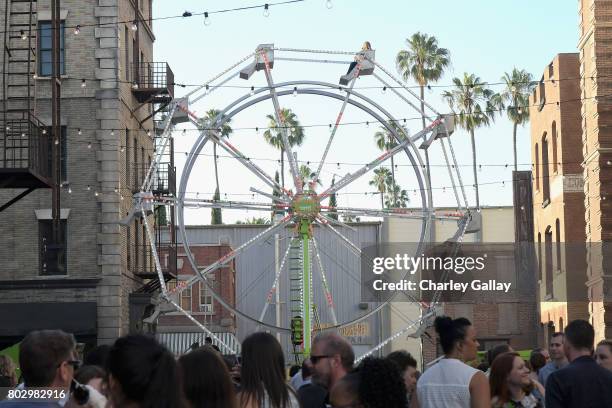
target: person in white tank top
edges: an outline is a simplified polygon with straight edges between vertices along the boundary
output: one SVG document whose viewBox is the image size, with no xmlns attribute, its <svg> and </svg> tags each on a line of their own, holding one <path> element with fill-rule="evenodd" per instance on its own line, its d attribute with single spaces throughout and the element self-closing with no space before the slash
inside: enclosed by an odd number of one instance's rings
<svg viewBox="0 0 612 408">
<path fill-rule="evenodd" d="M 464 318 L 452 319 L 445 316 L 436 317 L 434 325 L 439 337 L 445 356 L 422 374 L 417 383 L 416 397 L 411 400 L 410 408 L 490 408 L 491 400 L 489 383 L 483 372 L 464 363 L 476 359 L 479 344 L 476 338 L 476 332 L 470 321 Z"/>
</svg>

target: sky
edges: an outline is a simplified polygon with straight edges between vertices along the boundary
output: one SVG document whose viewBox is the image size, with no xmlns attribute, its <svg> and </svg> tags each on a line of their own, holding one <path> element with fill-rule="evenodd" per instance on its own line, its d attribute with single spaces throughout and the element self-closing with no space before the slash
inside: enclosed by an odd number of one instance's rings
<svg viewBox="0 0 612 408">
<path fill-rule="evenodd" d="M 432 91 L 426 91 L 425 98 L 440 112 L 450 111 L 440 95 L 455 77 L 467 72 L 476 74 L 484 81 L 498 83 L 503 73 L 515 67 L 529 71 L 537 80 L 557 53 L 577 52 L 578 32 L 578 2 L 566 0 L 437 1 L 398 1 L 332 0 L 333 8 L 327 9 L 325 0 L 312 0 L 286 5 L 270 6 L 270 16 L 264 17 L 263 8 L 229 13 L 213 13 L 217 10 L 263 4 L 256 1 L 154 1 L 154 17 L 181 15 L 186 10 L 194 13 L 209 12 L 210 25 L 204 26 L 202 16 L 154 21 L 155 43 L 155 61 L 167 61 L 174 72 L 176 83 L 204 84 L 252 52 L 258 44 L 271 43 L 278 47 L 357 52 L 364 40 L 369 40 L 376 51 L 376 61 L 396 76 L 395 57 L 398 51 L 405 48 L 405 39 L 419 31 L 437 37 L 440 46 L 450 50 L 452 65 Z M 503 115 L 489 128 L 478 129 L 476 133 L 477 163 L 483 167 L 479 174 L 481 205 L 511 205 L 512 124 Z M 350 106 L 341 120 L 373 123 L 340 126 L 321 174 L 321 180 L 324 186 L 380 155 L 372 138 L 378 127 L 372 118 Z M 323 125 L 307 127 L 304 144 L 296 149 L 298 160 L 318 162 L 330 132 L 325 125 L 335 121 L 342 102 L 314 96 L 282 97 L 280 103 L 296 112 L 302 125 Z M 246 109 L 234 117 L 231 124 L 235 129 L 229 140 L 271 175 L 278 167 L 279 151 L 267 146 L 262 135 L 268 123 L 265 115 L 273 113 L 272 104 L 268 101 Z M 264 196 L 252 195 L 250 187 L 270 191 L 247 170 L 220 150 L 219 171 L 222 199 L 265 202 Z M 275 81 L 312 80 L 336 83 L 346 69 L 345 65 L 304 63 L 277 61 L 272 71 Z M 259 71 L 248 81 L 234 79 L 226 84 L 242 88 L 222 88 L 190 107 L 200 116 L 212 108 L 221 109 L 248 92 L 248 86 L 264 86 L 264 75 Z M 187 190 L 190 197 L 210 198 L 215 189 L 211 145 L 206 145 L 190 176 Z M 442 152 L 433 147 L 430 154 L 435 205 L 456 206 Z M 380 199 L 369 184 L 371 173 L 340 191 L 338 206 L 380 208 Z M 458 129 L 452 137 L 469 203 L 474 204 L 471 149 L 467 132 Z M 397 118 L 416 118 L 418 113 L 388 91 L 384 95 L 381 89 L 362 89 L 362 93 L 375 100 Z M 410 206 L 419 207 L 418 185 L 405 156 L 397 155 L 397 182 L 409 192 Z M 186 151 L 191 150 L 197 135 L 192 126 L 180 125 L 175 135 L 176 162 L 180 178 Z M 522 170 L 530 170 L 529 125 L 518 131 L 518 161 Z M 224 223 L 270 214 L 252 211 L 223 210 Z M 322 58 L 348 62 L 353 58 L 349 55 L 291 54 L 276 52 L 276 57 Z M 207 224 L 211 218 L 209 209 L 188 210 L 187 224 Z M 357 80 L 356 88 L 382 86 L 370 75 Z M 405 122 L 412 135 L 420 130 L 420 119 Z M 194 87 L 175 88 L 176 95 L 180 96 Z M 501 90 L 500 85 L 491 85 L 493 91 Z M 291 182 L 287 171 L 286 184 Z"/>
</svg>

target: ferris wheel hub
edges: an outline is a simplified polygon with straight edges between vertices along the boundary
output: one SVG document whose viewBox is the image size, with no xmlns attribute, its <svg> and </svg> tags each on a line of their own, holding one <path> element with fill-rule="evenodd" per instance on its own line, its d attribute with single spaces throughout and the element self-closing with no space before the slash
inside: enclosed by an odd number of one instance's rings
<svg viewBox="0 0 612 408">
<path fill-rule="evenodd" d="M 320 203 L 320 199 L 314 191 L 304 191 L 304 192 L 296 194 L 294 196 L 291 203 L 291 210 L 294 216 L 300 218 L 313 219 L 317 217 L 320 212 L 321 208 Z"/>
</svg>

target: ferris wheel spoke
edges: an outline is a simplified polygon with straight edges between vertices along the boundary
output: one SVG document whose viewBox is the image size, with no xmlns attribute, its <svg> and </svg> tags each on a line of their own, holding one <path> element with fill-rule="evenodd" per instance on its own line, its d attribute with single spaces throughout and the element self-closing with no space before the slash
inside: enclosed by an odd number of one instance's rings
<svg viewBox="0 0 612 408">
<path fill-rule="evenodd" d="M 334 224 L 338 226 L 346 228 L 354 232 L 358 231 L 354 228 L 336 219 L 331 217 L 332 214 L 337 214 L 334 212 L 330 212 L 328 213 L 319 213 L 320 216 L 324 219 L 331 224 Z"/>
<path fill-rule="evenodd" d="M 291 202 L 285 199 L 284 199 L 279 196 L 275 196 L 272 194 L 267 193 L 257 189 L 251 186 L 250 191 L 252 192 L 263 196 L 269 198 L 274 201 L 279 203 L 288 204 Z"/>
<path fill-rule="evenodd" d="M 313 235 L 311 239 L 314 249 L 315 255 L 317 259 L 318 267 L 321 276 L 323 289 L 324 290 L 328 308 L 331 314 L 332 322 L 334 326 L 338 324 L 333 299 L 326 277 L 322 262 L 316 241 Z"/>
<path fill-rule="evenodd" d="M 299 169 L 290 144 L 286 126 L 282 116 L 281 108 L 279 103 L 275 85 L 272 78 L 269 60 L 265 51 L 261 51 L 260 54 L 264 60 L 265 74 L 274 107 L 274 112 L 277 124 L 279 125 L 283 144 L 283 148 L 287 157 L 291 174 L 293 178 L 294 184 L 297 192 L 301 193 L 303 188 L 299 173 Z"/>
<path fill-rule="evenodd" d="M 274 205 L 266 203 L 247 202 L 237 201 L 223 201 L 208 199 L 201 199 L 198 198 L 194 199 L 183 199 L 183 206 L 187 208 L 207 208 L 230 209 L 260 210 L 265 211 L 270 211 L 286 206 L 280 205 Z"/>
<path fill-rule="evenodd" d="M 218 137 L 214 131 L 212 141 L 216 143 L 233 157 L 246 167 L 270 187 L 279 191 L 285 197 L 289 195 L 289 191 L 284 188 L 262 169 L 254 163 L 236 147 L 228 141 Z"/>
<path fill-rule="evenodd" d="M 338 128 L 346 107 L 356 80 L 358 75 L 356 75 L 352 80 L 349 88 L 346 92 L 346 96 L 339 112 L 334 126 L 330 135 L 325 149 L 322 157 L 320 161 L 313 180 L 318 180 L 321 171 L 332 143 L 333 139 Z"/>
<path fill-rule="evenodd" d="M 318 216 L 317 220 L 319 224 L 329 229 L 336 235 L 340 238 L 345 245 L 358 256 L 361 256 L 361 252 L 360 248 L 356 246 L 353 242 L 337 230 L 337 229 L 330 225 L 330 223 L 322 217 Z"/>
<path fill-rule="evenodd" d="M 176 291 L 178 294 L 198 281 L 206 279 L 206 275 L 225 265 L 245 251 L 259 240 L 264 238 L 287 225 L 291 222 L 291 216 L 287 215 L 282 219 L 265 230 L 261 232 L 234 250 L 228 253 L 204 269 L 198 272 L 198 274 L 187 280 L 185 285 L 177 289 Z"/>
<path fill-rule="evenodd" d="M 278 270 L 275 275 L 275 278 L 271 287 L 267 294 L 266 300 L 263 307 L 262 311 L 259 317 L 259 321 L 263 321 L 265 317 L 267 310 L 269 306 L 272 302 L 272 297 L 277 289 L 280 276 L 287 258 L 290 252 L 292 242 L 295 240 L 292 238 L 289 243 L 285 252 Z"/>
<path fill-rule="evenodd" d="M 423 219 L 432 218 L 442 220 L 460 220 L 465 218 L 465 213 L 461 211 L 439 211 L 431 212 L 420 210 L 405 208 L 399 208 L 395 207 L 380 210 L 378 209 L 358 208 L 348 207 L 336 207 L 322 206 L 321 209 L 328 210 L 327 214 L 336 213 L 341 215 L 360 216 L 390 217 L 414 219 Z"/>
<path fill-rule="evenodd" d="M 352 174 L 348 174 L 332 186 L 331 186 L 320 195 L 320 199 L 324 199 L 334 193 L 347 186 L 368 172 L 402 151 L 406 147 L 412 143 L 414 138 L 419 138 L 435 129 L 439 125 L 442 123 L 442 119 L 440 118 L 434 121 L 427 127 L 415 135 L 411 138 L 407 138 L 403 141 L 391 149 L 388 150 L 380 156 L 362 167 Z"/>
</svg>

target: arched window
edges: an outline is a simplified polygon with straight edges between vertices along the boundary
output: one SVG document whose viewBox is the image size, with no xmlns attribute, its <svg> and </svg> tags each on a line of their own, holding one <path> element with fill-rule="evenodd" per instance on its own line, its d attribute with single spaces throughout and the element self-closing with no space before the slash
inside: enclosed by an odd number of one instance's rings
<svg viewBox="0 0 612 408">
<path fill-rule="evenodd" d="M 553 173 L 557 173 L 558 171 L 558 143 L 557 134 L 556 123 L 557 122 L 553 121 L 552 126 L 552 151 L 553 159 L 552 157 L 553 163 Z"/>
<path fill-rule="evenodd" d="M 537 251 L 538 265 L 538 275 L 539 273 L 538 280 L 541 281 L 542 279 L 542 240 L 541 233 L 538 233 Z"/>
<path fill-rule="evenodd" d="M 553 298 L 553 278 L 552 239 L 552 230 L 551 226 L 548 226 L 545 231 L 544 256 L 545 264 L 546 293 L 549 298 Z"/>
<path fill-rule="evenodd" d="M 539 190 L 540 186 L 540 176 L 539 155 L 539 147 L 537 142 L 535 145 L 535 174 L 536 186 L 536 190 Z"/>
<path fill-rule="evenodd" d="M 541 146 L 542 152 L 542 175 L 543 205 L 548 202 L 550 202 L 550 185 L 549 181 L 550 177 L 549 170 L 549 161 L 548 140 L 547 135 L 545 132 L 542 138 L 542 142 Z"/>
<path fill-rule="evenodd" d="M 555 224 L 556 234 L 555 238 L 556 242 L 556 269 L 558 270 L 562 270 L 561 263 L 562 258 L 561 253 L 561 236 L 560 225 L 560 221 L 557 217 Z"/>
</svg>

